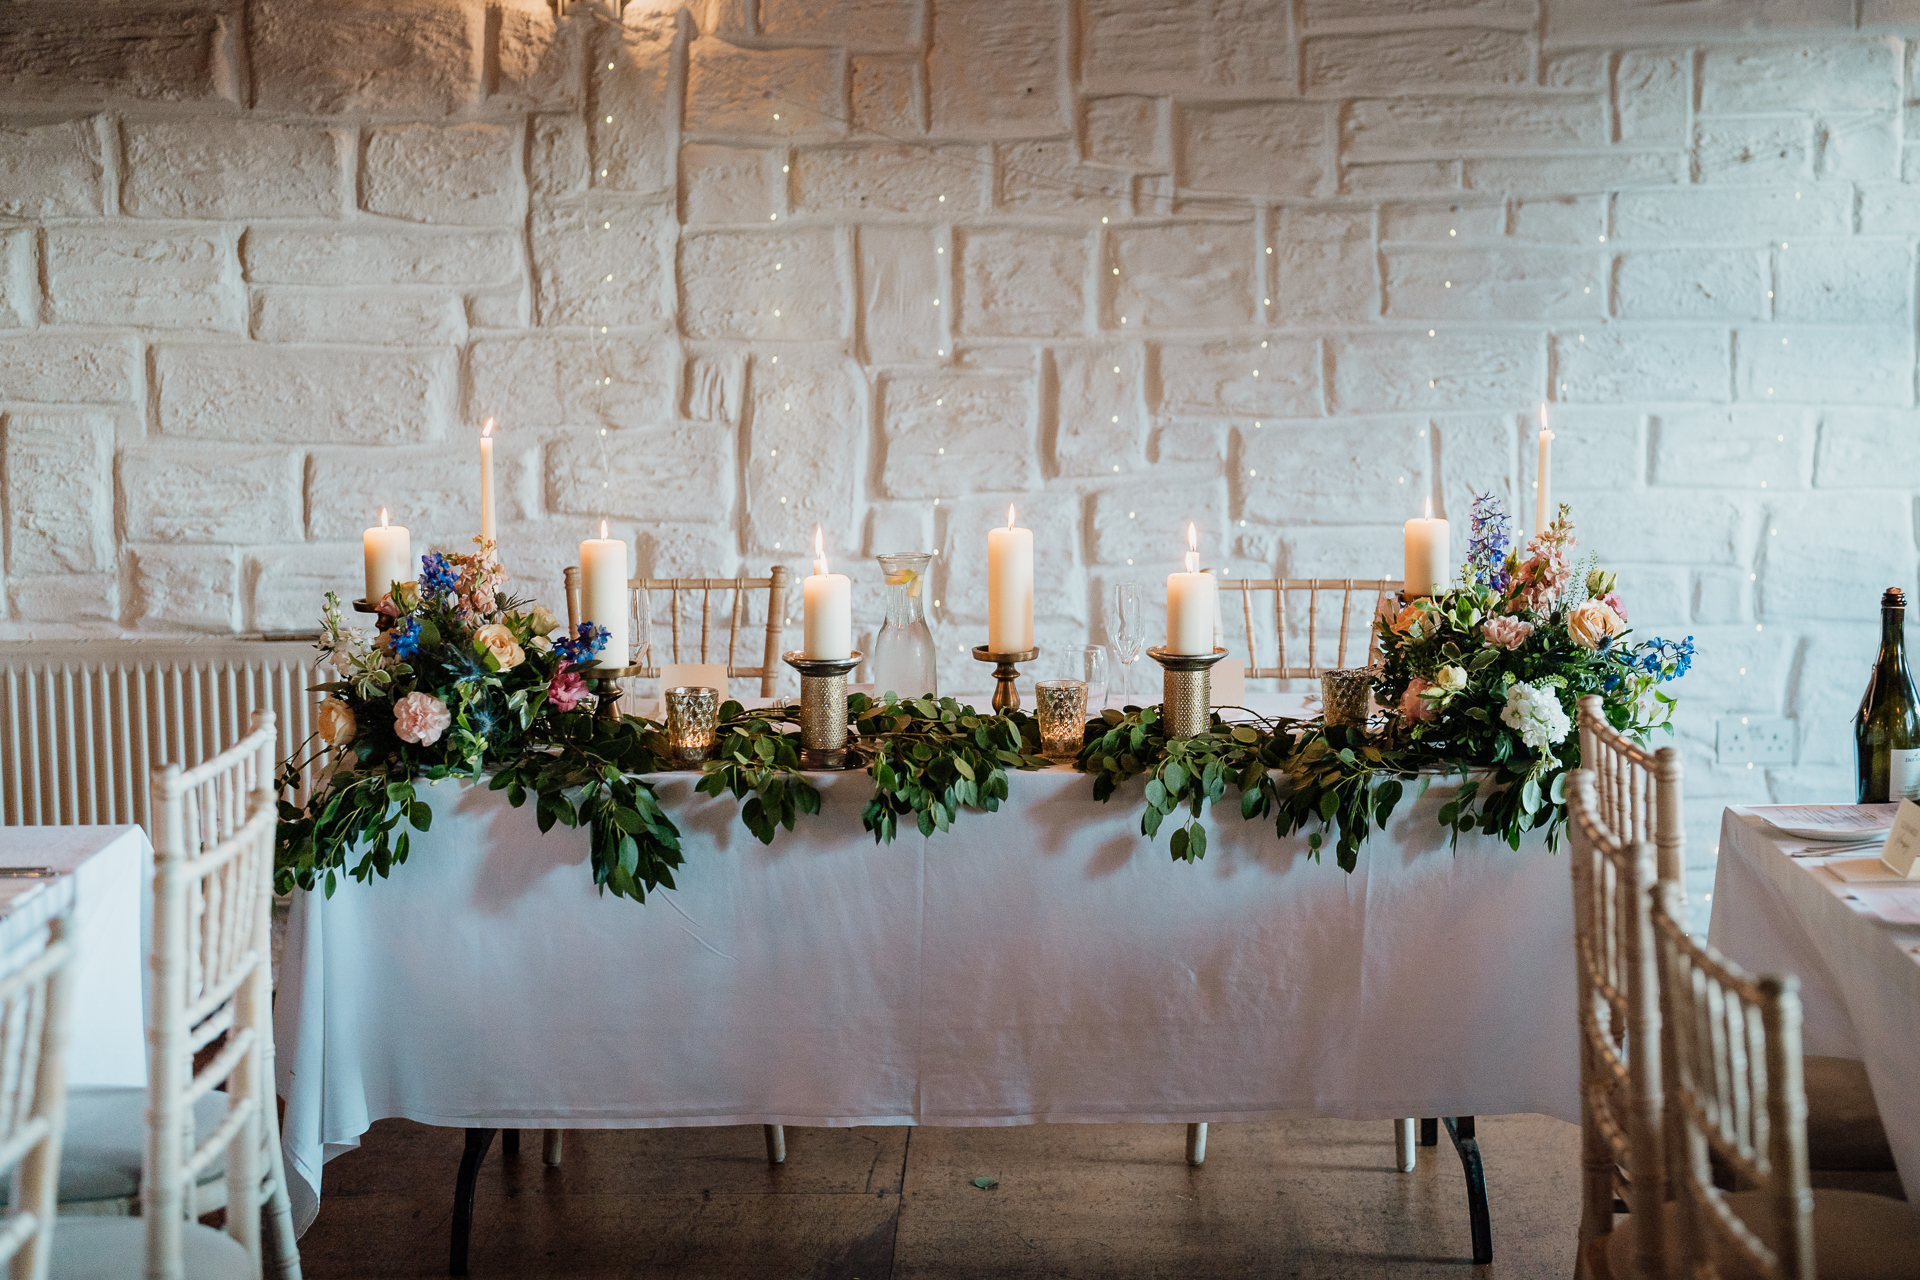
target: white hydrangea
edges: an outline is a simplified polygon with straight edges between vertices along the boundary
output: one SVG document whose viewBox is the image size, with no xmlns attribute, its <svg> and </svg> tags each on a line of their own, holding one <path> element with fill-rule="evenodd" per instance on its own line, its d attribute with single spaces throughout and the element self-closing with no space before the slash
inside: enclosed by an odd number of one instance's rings
<svg viewBox="0 0 1920 1280">
<path fill-rule="evenodd" d="M 1570 731 L 1571 723 L 1551 688 L 1537 688 L 1525 683 L 1516 683 L 1509 689 L 1501 716 L 1502 722 L 1516 731 L 1527 746 L 1543 752 L 1549 745 L 1561 743 Z"/>
</svg>

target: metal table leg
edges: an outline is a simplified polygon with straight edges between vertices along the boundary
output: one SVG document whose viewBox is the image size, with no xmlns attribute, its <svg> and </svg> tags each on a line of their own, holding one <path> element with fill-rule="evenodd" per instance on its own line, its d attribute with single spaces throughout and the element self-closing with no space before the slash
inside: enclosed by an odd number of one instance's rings
<svg viewBox="0 0 1920 1280">
<path fill-rule="evenodd" d="M 449 1275 L 464 1276 L 468 1274 L 468 1257 L 473 1215 L 473 1204 L 478 1172 L 496 1131 L 492 1128 L 467 1128 L 465 1132 L 465 1146 L 456 1181 L 450 1250 Z"/>
<path fill-rule="evenodd" d="M 1475 1265 L 1491 1263 L 1492 1259 L 1492 1245 L 1487 1193 L 1481 1157 L 1475 1132 L 1475 1118 L 1471 1116 L 1442 1118 L 1460 1157 L 1467 1185 L 1473 1255 Z"/>
</svg>

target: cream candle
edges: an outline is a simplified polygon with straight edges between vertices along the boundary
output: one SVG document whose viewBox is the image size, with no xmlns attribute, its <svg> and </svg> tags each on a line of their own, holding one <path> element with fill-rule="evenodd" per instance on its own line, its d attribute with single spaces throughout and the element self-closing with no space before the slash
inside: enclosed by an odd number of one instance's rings
<svg viewBox="0 0 1920 1280">
<path fill-rule="evenodd" d="M 609 669 L 629 666 L 630 598 L 627 542 L 607 537 L 607 522 L 602 520 L 600 538 L 584 540 L 579 546 L 583 621 L 606 628 L 609 637 L 593 666 Z"/>
<path fill-rule="evenodd" d="M 1432 502 L 1430 497 L 1426 500 L 1424 517 L 1407 520 L 1404 527 L 1404 591 L 1409 598 L 1441 595 L 1451 577 L 1449 524 L 1446 520 L 1432 518 Z"/>
<path fill-rule="evenodd" d="M 412 581 L 409 531 L 404 527 L 390 525 L 387 509 L 383 508 L 380 514 L 380 526 L 366 528 L 363 535 L 363 546 L 365 577 L 365 599 L 371 604 L 376 604 L 389 593 L 394 582 Z"/>
<path fill-rule="evenodd" d="M 1170 574 L 1167 580 L 1167 651 L 1172 654 L 1191 655 L 1213 654 L 1215 648 L 1216 606 L 1216 582 L 1213 575 L 1198 571 L 1197 536 L 1195 526 L 1190 522 L 1188 533 L 1189 548 L 1185 560 L 1185 572 Z"/>
<path fill-rule="evenodd" d="M 490 417 L 485 422 L 480 440 L 481 458 L 480 486 L 481 520 L 480 534 L 484 540 L 493 541 L 496 536 L 494 493 L 493 444 L 491 433 L 495 420 Z"/>
<path fill-rule="evenodd" d="M 850 601 L 850 580 L 846 575 L 829 573 L 823 549 L 823 534 L 816 526 L 814 573 L 803 580 L 803 655 L 808 658 L 829 659 L 850 657 L 852 632 Z"/>
<path fill-rule="evenodd" d="M 989 530 L 988 544 L 988 652 L 1013 654 L 1033 649 L 1033 559 L 1031 530 L 1014 526 L 1015 510 L 1010 504 L 1007 527 Z"/>
<path fill-rule="evenodd" d="M 1547 405 L 1543 402 L 1540 407 L 1536 495 L 1536 535 L 1544 533 L 1553 520 L 1553 509 L 1551 503 L 1551 447 L 1555 436 L 1548 426 Z"/>
</svg>

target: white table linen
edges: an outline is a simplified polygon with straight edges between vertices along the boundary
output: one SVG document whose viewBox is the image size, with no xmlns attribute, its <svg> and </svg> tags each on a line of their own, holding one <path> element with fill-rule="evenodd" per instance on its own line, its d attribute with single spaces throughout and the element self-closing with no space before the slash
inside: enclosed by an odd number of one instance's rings
<svg viewBox="0 0 1920 1280">
<path fill-rule="evenodd" d="M 140 826 L 0 826 L 0 866 L 49 866 L 62 874 L 48 882 L 0 881 L 11 889 L 38 884 L 45 887 L 16 893 L 0 909 L 0 951 L 9 952 L 38 933 L 53 916 L 67 910 L 77 948 L 66 1067 L 68 1087 L 146 1087 L 147 1079 L 144 1026 L 145 975 L 152 862 L 152 849 Z"/>
<path fill-rule="evenodd" d="M 1734 961 L 1756 973 L 1791 973 L 1799 976 L 1805 1053 L 1863 1059 L 1902 1180 L 1908 1187 L 1920 1186 L 1920 955 L 1920 926 L 1892 926 L 1870 914 L 1869 903 L 1888 892 L 1920 905 L 1920 887 L 1848 883 L 1826 869 L 1831 862 L 1856 862 L 1876 855 L 1856 849 L 1825 857 L 1793 857 L 1788 851 L 1819 850 L 1818 844 L 1778 834 L 1760 817 L 1765 807 L 1733 807 L 1723 817 L 1709 933 L 1710 942 Z"/>
</svg>

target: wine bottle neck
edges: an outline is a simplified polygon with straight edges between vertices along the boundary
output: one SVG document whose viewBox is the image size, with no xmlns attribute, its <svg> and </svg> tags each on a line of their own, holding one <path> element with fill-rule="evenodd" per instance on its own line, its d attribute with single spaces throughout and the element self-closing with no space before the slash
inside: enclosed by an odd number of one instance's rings
<svg viewBox="0 0 1920 1280">
<path fill-rule="evenodd" d="M 1877 664 L 1885 674 L 1892 675 L 1905 669 L 1906 663 L 1904 648 L 1904 606 L 1887 606 L 1882 609 L 1883 618 L 1882 637 Z"/>
</svg>

